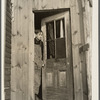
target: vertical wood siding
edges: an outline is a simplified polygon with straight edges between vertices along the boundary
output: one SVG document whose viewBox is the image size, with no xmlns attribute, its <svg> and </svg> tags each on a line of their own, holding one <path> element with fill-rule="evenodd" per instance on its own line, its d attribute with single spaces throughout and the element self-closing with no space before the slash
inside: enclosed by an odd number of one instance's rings
<svg viewBox="0 0 100 100">
<path fill-rule="evenodd" d="M 81 39 L 81 34 L 84 34 L 85 32 L 85 43 L 87 43 L 91 44 L 91 25 L 90 27 L 92 17 L 87 14 L 90 14 L 91 16 L 91 9 L 89 5 L 87 0 L 84 1 L 86 2 L 82 2 L 82 9 L 83 11 L 85 7 L 85 12 L 82 14 L 84 15 L 82 20 L 80 20 L 81 14 L 79 6 L 79 1 L 81 0 L 48 0 L 50 1 L 44 0 L 12 0 L 13 2 L 13 11 L 12 16 L 13 14 L 12 25 L 12 35 L 8 34 L 11 33 L 10 27 L 6 27 L 7 33 L 8 33 L 6 37 L 10 39 L 7 39 L 7 57 L 6 62 L 9 62 L 6 64 L 10 66 L 10 59 L 8 58 L 12 57 L 11 70 L 11 99 L 14 100 L 33 100 L 34 96 L 33 94 L 34 90 L 33 86 L 34 82 L 34 40 L 33 36 L 34 32 L 34 15 L 32 12 L 32 8 L 35 10 L 53 9 L 62 8 L 70 8 L 71 20 L 71 28 L 72 42 L 72 46 L 73 64 L 73 68 L 74 86 L 74 96 L 75 100 L 83 100 L 83 98 L 87 98 L 86 97 L 83 92 L 83 86 L 82 79 L 83 75 L 82 70 L 82 63 L 81 56 L 79 53 L 79 47 L 83 45 Z M 89 87 L 88 90 L 91 91 L 90 80 L 91 82 L 91 75 L 90 76 L 89 71 L 91 74 L 90 68 L 91 59 L 89 58 L 91 54 L 90 48 L 88 52 L 87 50 L 86 56 L 86 60 L 88 76 L 88 83 Z M 9 45 L 11 36 L 12 38 L 12 52 L 10 50 L 11 46 Z M 7 13 L 7 17 L 8 15 L 10 20 L 10 15 L 8 11 Z M 91 98 L 91 92 L 89 92 L 89 98 Z M 12 23 L 7 23 L 7 25 L 10 25 Z M 83 24 L 84 27 L 83 27 L 79 24 Z M 83 23 L 80 23 L 80 21 L 83 21 Z M 10 54 L 11 52 L 12 54 L 12 56 L 10 56 Z M 80 31 L 83 30 L 84 30 L 84 32 Z"/>
<path fill-rule="evenodd" d="M 85 11 L 83 12 L 84 24 L 84 29 L 85 39 L 85 43 L 89 43 L 89 48 L 87 52 L 86 50 L 86 63 L 87 69 L 86 67 L 87 73 L 87 77 L 88 91 L 88 100 L 92 100 L 92 82 L 91 84 L 92 80 L 92 73 L 91 68 L 92 70 L 91 64 L 92 50 L 92 0 L 88 0 L 90 1 L 85 1 L 84 6 Z"/>
<path fill-rule="evenodd" d="M 4 77 L 4 82 L 5 96 L 5 100 L 11 100 L 11 30 L 12 26 L 11 23 L 11 2 L 12 1 L 8 0 L 6 2 L 6 26 L 5 24 L 6 29 L 5 27 L 6 31 L 5 44 L 5 61 L 4 74 L 5 74 Z"/>
<path fill-rule="evenodd" d="M 12 56 L 11 71 L 11 100 L 34 100 L 34 92 L 33 94 L 34 89 L 33 85 L 34 81 L 34 46 L 34 28 L 33 23 L 34 17 L 32 11 L 32 0 L 12 0 L 12 17 L 12 53 L 11 58 Z"/>
</svg>

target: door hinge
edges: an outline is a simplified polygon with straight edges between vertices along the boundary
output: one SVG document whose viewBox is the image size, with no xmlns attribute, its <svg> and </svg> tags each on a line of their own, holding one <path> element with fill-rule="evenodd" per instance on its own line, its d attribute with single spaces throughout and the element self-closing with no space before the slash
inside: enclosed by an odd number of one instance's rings
<svg viewBox="0 0 100 100">
<path fill-rule="evenodd" d="M 84 45 L 79 48 L 79 53 L 81 53 L 87 51 L 88 51 L 89 45 L 89 43 L 88 43 Z"/>
</svg>

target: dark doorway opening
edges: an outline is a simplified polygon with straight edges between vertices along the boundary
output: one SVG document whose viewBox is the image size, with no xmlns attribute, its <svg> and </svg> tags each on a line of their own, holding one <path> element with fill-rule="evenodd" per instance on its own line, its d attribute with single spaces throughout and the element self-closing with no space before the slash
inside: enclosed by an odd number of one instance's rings
<svg viewBox="0 0 100 100">
<path fill-rule="evenodd" d="M 69 11 L 69 9 L 67 8 L 64 8 L 60 9 L 53 9 L 39 10 L 33 10 L 34 16 L 34 20 L 35 32 L 37 30 L 41 30 L 41 22 L 43 18 L 50 17 L 50 16 L 58 14 L 64 12 Z M 42 100 L 43 96 L 42 98 L 42 66 L 41 64 L 41 78 L 40 79 L 41 81 L 39 81 L 40 83 L 39 89 L 37 90 L 39 90 L 38 93 L 39 94 L 35 94 L 36 98 L 34 99 L 38 100 Z M 60 32 L 58 37 L 57 35 L 57 38 L 61 37 L 60 36 Z M 59 27 L 59 23 L 57 24 L 58 26 L 56 27 Z M 42 53 L 41 55 L 43 55 Z M 41 60 L 43 60 L 42 58 Z M 59 22 L 59 21 L 58 20 L 58 22 Z M 36 56 L 37 56 L 37 55 L 36 54 Z M 61 56 L 61 58 L 62 58 L 62 57 Z M 36 62 L 36 61 L 35 60 L 35 62 Z M 36 75 L 36 74 L 35 73 L 35 75 Z"/>
<path fill-rule="evenodd" d="M 39 10 L 33 10 L 33 11 L 35 18 L 34 20 L 35 30 L 40 29 L 41 29 L 41 20 L 46 17 L 50 16 L 61 13 L 62 12 L 68 11 L 70 9 L 66 8 L 61 8 L 63 9 L 53 9 Z"/>
</svg>

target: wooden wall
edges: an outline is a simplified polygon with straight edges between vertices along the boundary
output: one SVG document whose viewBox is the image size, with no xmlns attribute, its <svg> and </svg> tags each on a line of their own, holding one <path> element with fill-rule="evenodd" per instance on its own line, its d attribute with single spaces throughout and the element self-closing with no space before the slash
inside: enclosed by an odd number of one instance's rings
<svg viewBox="0 0 100 100">
<path fill-rule="evenodd" d="M 32 11 L 32 0 L 12 0 L 12 53 L 11 58 L 12 56 L 11 71 L 11 100 L 34 100 L 34 94 L 33 96 L 34 86 L 33 87 L 34 80 L 34 34 L 34 25 L 33 21 L 34 17 Z"/>
<path fill-rule="evenodd" d="M 92 33 L 93 35 L 92 30 L 92 7 L 93 3 L 92 5 L 92 0 L 87 0 L 89 1 L 85 1 L 84 6 L 85 10 L 83 14 L 84 22 L 84 29 L 85 39 L 85 43 L 89 43 L 89 48 L 87 52 L 86 53 L 86 57 L 87 71 L 87 79 L 88 81 L 87 80 L 88 86 L 88 100 L 92 100 L 92 66 L 91 68 L 92 65 L 91 64 L 92 60 L 91 62 L 92 54 Z"/>
<path fill-rule="evenodd" d="M 89 100 L 91 100 L 91 84 L 90 86 L 91 77 L 90 73 L 91 73 L 90 67 L 91 61 L 90 57 L 91 55 L 91 25 L 90 27 L 91 21 L 91 7 L 89 4 L 90 1 L 89 0 L 85 0 L 81 2 L 81 0 L 48 0 L 50 1 L 44 0 L 12 0 L 13 5 L 13 9 L 12 18 L 13 16 L 12 23 L 12 56 L 11 81 L 11 96 L 12 100 L 33 100 L 34 96 L 33 94 L 34 90 L 33 85 L 34 87 L 34 81 L 33 83 L 34 75 L 34 40 L 33 36 L 34 30 L 34 15 L 32 12 L 32 8 L 35 10 L 51 9 L 64 8 L 70 8 L 71 22 L 71 28 L 72 42 L 73 62 L 73 67 L 74 87 L 74 99 L 77 100 L 88 100 L 84 98 L 88 95 L 84 96 L 83 89 L 83 78 L 84 74 L 82 71 L 82 66 L 85 65 L 82 61 L 81 55 L 79 52 L 79 48 L 86 43 L 88 43 L 90 44 L 89 51 L 86 52 L 86 54 L 85 59 L 87 67 L 86 66 L 84 67 L 88 70 L 87 71 L 86 77 L 88 77 L 88 81 L 89 87 L 88 85 Z M 82 38 L 84 34 L 85 38 L 83 43 L 83 41 Z"/>
<path fill-rule="evenodd" d="M 5 27 L 6 31 L 4 32 L 6 32 L 5 37 L 6 35 L 5 40 L 5 61 L 4 65 L 5 63 L 4 70 L 4 86 L 5 96 L 5 100 L 11 100 L 11 26 L 12 28 L 11 21 L 11 0 L 7 0 L 6 3 L 6 22 L 5 20 L 6 24 L 5 26 L 6 28 Z"/>
</svg>

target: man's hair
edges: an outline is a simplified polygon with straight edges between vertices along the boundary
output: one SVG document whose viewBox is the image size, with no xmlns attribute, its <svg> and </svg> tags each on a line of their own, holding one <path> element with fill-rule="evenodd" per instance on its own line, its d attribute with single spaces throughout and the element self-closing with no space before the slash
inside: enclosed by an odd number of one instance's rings
<svg viewBox="0 0 100 100">
<path fill-rule="evenodd" d="M 37 33 L 42 32 L 42 30 L 35 30 L 35 34 L 39 34 Z"/>
</svg>

